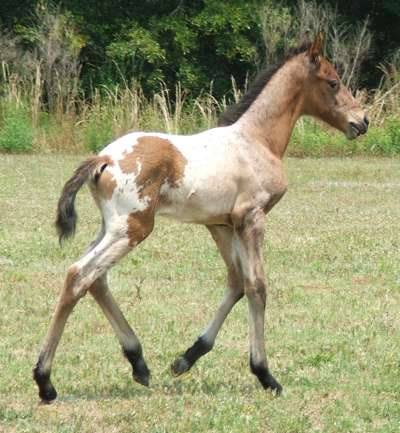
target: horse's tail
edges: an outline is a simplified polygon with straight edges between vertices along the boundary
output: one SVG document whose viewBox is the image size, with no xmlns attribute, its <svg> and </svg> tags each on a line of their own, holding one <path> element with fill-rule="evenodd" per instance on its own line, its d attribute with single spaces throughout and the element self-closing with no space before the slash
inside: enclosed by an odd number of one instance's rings
<svg viewBox="0 0 400 433">
<path fill-rule="evenodd" d="M 74 235 L 76 228 L 77 216 L 74 204 L 77 192 L 88 180 L 97 178 L 107 165 L 102 157 L 94 156 L 84 161 L 75 171 L 72 177 L 65 184 L 58 202 L 56 221 L 55 223 L 60 243 L 61 244 L 63 240 Z"/>
</svg>

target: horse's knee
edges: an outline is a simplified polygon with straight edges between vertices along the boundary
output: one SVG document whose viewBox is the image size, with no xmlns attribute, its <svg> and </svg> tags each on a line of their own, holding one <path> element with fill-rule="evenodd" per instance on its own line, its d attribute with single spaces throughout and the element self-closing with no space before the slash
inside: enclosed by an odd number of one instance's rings
<svg viewBox="0 0 400 433">
<path fill-rule="evenodd" d="M 85 295 L 88 289 L 83 283 L 80 273 L 82 273 L 80 269 L 77 265 L 73 265 L 68 268 L 67 274 L 64 285 L 64 289 L 62 293 L 62 300 L 63 304 L 67 304 L 74 305 L 79 299 Z"/>
<path fill-rule="evenodd" d="M 253 279 L 255 280 L 246 280 L 245 285 L 245 292 L 246 296 L 250 299 L 255 299 L 261 301 L 265 306 L 266 300 L 266 286 L 264 278 L 258 277 L 257 277 Z"/>
</svg>

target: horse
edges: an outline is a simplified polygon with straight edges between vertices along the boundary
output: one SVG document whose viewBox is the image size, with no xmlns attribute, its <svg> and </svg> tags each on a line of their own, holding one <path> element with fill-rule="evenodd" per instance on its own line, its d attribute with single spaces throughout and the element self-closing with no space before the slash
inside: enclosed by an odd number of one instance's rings
<svg viewBox="0 0 400 433">
<path fill-rule="evenodd" d="M 266 304 L 266 286 L 263 267 L 262 250 L 266 215 L 283 196 L 287 188 L 287 180 L 281 163 L 294 126 L 299 116 L 308 115 L 321 120 L 353 139 L 367 132 L 369 121 L 365 112 L 341 81 L 334 67 L 323 55 L 323 38 L 319 33 L 313 41 L 294 49 L 280 64 L 261 73 L 240 101 L 222 114 L 217 127 L 192 135 L 174 135 L 162 133 L 131 132 L 106 146 L 99 154 L 84 161 L 65 184 L 58 202 L 56 222 L 60 243 L 75 233 L 77 217 L 74 206 L 76 194 L 84 184 L 88 185 L 102 218 L 99 235 L 83 256 L 69 267 L 33 374 L 42 402 L 49 403 L 57 398 L 57 393 L 50 379 L 53 359 L 67 320 L 77 302 L 89 292 L 107 317 L 132 368 L 133 380 L 148 387 L 150 374 L 139 339 L 128 323 L 111 293 L 107 281 L 107 273 L 111 267 L 148 237 L 153 230 L 156 215 L 164 215 L 185 223 L 203 224 L 208 229 L 227 267 L 227 290 L 214 316 L 194 343 L 171 364 L 172 375 L 178 376 L 188 371 L 198 359 L 210 351 L 225 319 L 235 304 L 245 295 L 248 301 L 249 319 L 250 369 L 264 388 L 280 395 L 282 387 L 268 368 L 264 338 L 264 320 Z"/>
</svg>

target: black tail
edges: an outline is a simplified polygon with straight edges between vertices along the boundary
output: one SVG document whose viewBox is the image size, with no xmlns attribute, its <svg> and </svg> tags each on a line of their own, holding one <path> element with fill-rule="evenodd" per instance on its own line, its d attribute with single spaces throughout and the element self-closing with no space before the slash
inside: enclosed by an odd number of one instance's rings
<svg viewBox="0 0 400 433">
<path fill-rule="evenodd" d="M 74 235 L 76 227 L 77 217 L 74 205 L 76 195 L 80 188 L 91 178 L 95 176 L 96 169 L 102 161 L 104 165 L 104 159 L 95 156 L 88 159 L 81 164 L 75 171 L 72 177 L 65 184 L 58 202 L 56 222 L 55 223 L 59 237 L 60 245 L 64 239 Z"/>
</svg>

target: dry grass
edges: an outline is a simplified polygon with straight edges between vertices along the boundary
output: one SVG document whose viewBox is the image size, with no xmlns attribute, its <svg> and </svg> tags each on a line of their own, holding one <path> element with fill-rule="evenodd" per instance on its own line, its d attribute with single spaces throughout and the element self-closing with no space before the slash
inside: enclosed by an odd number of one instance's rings
<svg viewBox="0 0 400 433">
<path fill-rule="evenodd" d="M 31 372 L 67 267 L 84 249 L 97 230 L 98 215 L 87 192 L 79 195 L 77 205 L 80 218 L 76 239 L 60 250 L 52 225 L 56 200 L 63 184 L 80 158 L 69 156 L 3 156 L 0 177 L 0 328 L 0 432 L 58 433 L 203 432 L 343 433 L 347 432 L 398 433 L 400 426 L 399 386 L 400 306 L 399 235 L 400 204 L 397 198 L 400 185 L 400 163 L 398 159 L 353 159 L 287 160 L 290 185 L 289 193 L 271 214 L 266 225 L 265 261 L 269 283 L 267 346 L 272 370 L 284 386 L 284 395 L 278 399 L 263 391 L 248 370 L 247 307 L 242 301 L 228 319 L 213 351 L 199 362 L 190 375 L 181 380 L 172 379 L 167 368 L 172 359 L 191 343 L 215 309 L 223 291 L 225 270 L 208 234 L 202 227 L 175 224 L 161 219 L 151 238 L 116 267 L 111 276 L 111 287 L 123 310 L 141 338 L 152 375 L 152 386 L 148 389 L 135 384 L 109 325 L 89 297 L 80 303 L 71 317 L 55 361 L 53 378 L 60 395 L 59 401 L 52 406 L 39 406 Z"/>
<path fill-rule="evenodd" d="M 174 91 L 168 90 L 164 85 L 150 98 L 145 97 L 141 89 L 134 84 L 96 89 L 88 100 L 78 98 L 74 100 L 74 110 L 70 109 L 64 113 L 59 110 L 55 113 L 44 111 L 38 102 L 25 93 L 18 80 L 14 81 L 7 74 L 7 67 L 3 65 L 6 84 L 3 96 L 0 100 L 0 151 L 19 152 L 27 151 L 44 152 L 85 153 L 89 151 L 98 151 L 114 139 L 131 130 L 161 131 L 173 133 L 190 134 L 213 127 L 217 124 L 218 114 L 226 108 L 226 100 L 217 101 L 212 93 L 212 87 L 197 98 L 189 100 L 179 84 Z M 360 139 L 349 143 L 341 133 L 335 132 L 320 123 L 312 123 L 303 118 L 297 123 L 289 149 L 290 155 L 301 156 L 386 155 L 400 154 L 400 118 L 399 103 L 400 93 L 398 68 L 394 65 L 383 69 L 385 78 L 379 88 L 372 92 L 361 91 L 357 93 L 357 98 L 366 108 L 371 121 L 369 133 Z M 234 80 L 232 80 L 232 95 L 236 102 L 244 90 L 238 89 Z"/>
</svg>

